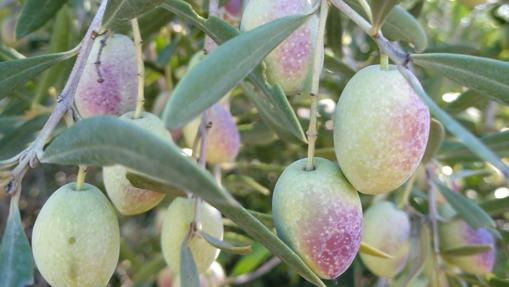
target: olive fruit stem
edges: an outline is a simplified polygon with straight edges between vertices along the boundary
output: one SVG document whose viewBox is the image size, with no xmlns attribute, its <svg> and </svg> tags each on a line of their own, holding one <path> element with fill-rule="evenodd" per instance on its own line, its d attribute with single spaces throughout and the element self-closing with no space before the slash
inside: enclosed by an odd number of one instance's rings
<svg viewBox="0 0 509 287">
<path fill-rule="evenodd" d="M 74 97 L 82 74 L 93 45 L 94 41 L 97 36 L 97 31 L 101 28 L 101 24 L 108 1 L 109 0 L 103 0 L 100 5 L 84 37 L 79 45 L 72 50 L 79 51 L 75 64 L 63 89 L 57 98 L 55 107 L 45 124 L 34 141 L 30 145 L 30 146 L 11 159 L 18 164 L 12 171 L 12 180 L 7 186 L 6 191 L 11 194 L 17 192 L 20 188 L 21 181 L 28 169 L 37 165 L 39 160 L 42 156 L 44 146 L 50 137 L 52 133 L 68 110 L 72 108 L 74 101 Z"/>
<path fill-rule="evenodd" d="M 380 55 L 380 66 L 382 70 L 387 71 L 389 67 L 389 58 L 386 54 L 382 53 Z"/>
<path fill-rule="evenodd" d="M 84 165 L 80 165 L 76 181 L 76 190 L 81 190 L 85 181 L 86 176 L 87 172 L 87 166 Z"/>
<path fill-rule="evenodd" d="M 320 0 L 319 27 L 317 39 L 313 57 L 313 68 L 311 88 L 310 97 L 311 95 L 310 120 L 308 129 L 306 133 L 308 138 L 308 148 L 307 157 L 308 159 L 305 170 L 309 171 L 314 170 L 314 158 L 316 141 L 318 136 L 317 125 L 318 110 L 319 88 L 320 75 L 322 70 L 321 53 L 324 43 L 325 26 L 327 20 L 329 5 L 327 0 Z"/>
<path fill-rule="evenodd" d="M 142 43 L 143 43 L 137 18 L 131 19 L 131 25 L 133 33 L 133 37 L 136 48 L 137 72 L 137 88 L 138 86 L 137 93 L 136 107 L 135 109 L 134 116 L 133 114 L 134 119 L 140 118 L 143 112 L 143 108 L 145 100 L 144 97 L 144 67 L 143 56 Z"/>
</svg>

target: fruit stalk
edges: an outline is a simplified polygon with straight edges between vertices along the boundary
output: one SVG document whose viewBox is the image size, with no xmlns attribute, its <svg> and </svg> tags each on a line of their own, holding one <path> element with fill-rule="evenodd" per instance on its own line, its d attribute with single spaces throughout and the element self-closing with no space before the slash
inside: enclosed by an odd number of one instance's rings
<svg viewBox="0 0 509 287">
<path fill-rule="evenodd" d="M 316 141 L 318 136 L 317 127 L 318 106 L 319 92 L 319 84 L 322 65 L 321 56 L 321 49 L 324 45 L 325 26 L 327 19 L 329 6 L 327 0 L 321 0 L 319 16 L 319 27 L 316 44 L 313 57 L 313 69 L 311 89 L 310 96 L 311 96 L 310 121 L 308 129 L 306 133 L 308 138 L 308 160 L 305 169 L 309 171 L 314 169 L 314 157 Z"/>
<path fill-rule="evenodd" d="M 87 166 L 84 165 L 80 165 L 76 181 L 76 190 L 81 190 L 85 181 L 86 176 L 87 172 Z"/>
<path fill-rule="evenodd" d="M 131 19 L 131 25 L 133 33 L 133 37 L 136 48 L 137 72 L 137 80 L 138 78 L 137 87 L 137 95 L 136 106 L 134 115 L 134 119 L 138 118 L 142 115 L 143 111 L 144 101 L 145 101 L 144 96 L 144 67 L 142 45 L 142 40 L 139 26 L 137 18 Z"/>
</svg>

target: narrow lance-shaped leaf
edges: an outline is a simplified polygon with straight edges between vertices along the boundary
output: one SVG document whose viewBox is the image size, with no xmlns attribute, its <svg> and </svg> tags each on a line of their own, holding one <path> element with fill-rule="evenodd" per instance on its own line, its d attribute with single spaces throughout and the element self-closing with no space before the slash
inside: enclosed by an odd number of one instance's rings
<svg viewBox="0 0 509 287">
<path fill-rule="evenodd" d="M 9 215 L 7 219 L 7 224 L 3 233 L 2 242 L 0 249 L 0 285 L 4 287 L 16 287 L 27 286 L 33 284 L 33 266 L 31 249 L 28 240 L 25 235 L 18 208 L 17 199 L 13 198 L 10 205 Z"/>
<path fill-rule="evenodd" d="M 387 17 L 391 11 L 400 1 L 401 0 L 382 0 L 384 1 L 377 0 L 373 0 L 375 1 L 371 1 L 371 7 L 373 18 L 373 30 L 377 32 L 384 23 Z"/>
<path fill-rule="evenodd" d="M 200 280 L 196 265 L 191 251 L 186 240 L 182 244 L 180 256 L 180 275 L 181 285 L 183 282 L 183 286 L 190 287 L 200 287 Z"/>
<path fill-rule="evenodd" d="M 404 41 L 410 43 L 415 47 L 417 51 L 423 51 L 428 46 L 428 41 L 426 33 L 419 21 L 403 8 L 397 4 L 390 11 L 385 20 L 382 30 L 383 34 L 391 40 L 396 41 Z M 355 0 L 345 0 L 345 2 L 364 17 L 367 17 L 362 8 Z M 386 2 L 381 0 L 374 0 L 378 2 Z"/>
<path fill-rule="evenodd" d="M 273 49 L 306 21 L 308 15 L 300 15 L 281 18 L 261 26 L 253 30 L 243 33 L 219 46 L 202 61 L 191 69 L 177 85 L 165 109 L 164 118 L 167 127 L 172 128 L 180 127 L 194 118 L 225 95 L 250 73 L 265 57 Z"/>
<path fill-rule="evenodd" d="M 27 35 L 41 27 L 56 14 L 56 13 L 68 0 L 26 0 L 20 15 L 16 24 L 16 37 L 20 38 Z"/>
<path fill-rule="evenodd" d="M 211 245 L 226 252 L 231 253 L 243 255 L 247 254 L 251 252 L 251 245 L 237 246 L 227 241 L 223 240 L 221 240 L 210 235 L 203 231 L 200 231 L 199 234 Z"/>
<path fill-rule="evenodd" d="M 359 252 L 361 253 L 373 256 L 385 259 L 390 259 L 394 257 L 374 247 L 363 242 L 362 241 L 360 247 Z"/>
<path fill-rule="evenodd" d="M 486 252 L 491 250 L 492 248 L 493 247 L 489 244 L 483 244 L 479 245 L 471 245 L 455 248 L 443 250 L 440 253 L 445 256 L 454 256 L 456 257 L 476 255 L 477 254 Z"/>
<path fill-rule="evenodd" d="M 283 139 L 289 138 L 290 134 L 304 142 L 307 140 L 302 127 L 293 110 L 282 90 L 279 86 L 270 85 L 267 81 L 263 73 L 262 65 L 259 65 L 248 77 L 251 82 L 259 89 L 261 93 L 256 92 L 252 88 L 252 93 L 246 93 L 249 98 L 257 108 L 263 121 Z M 200 29 L 206 33 L 218 43 L 223 43 L 239 35 L 239 31 L 232 26 L 221 19 L 214 17 L 207 19 L 203 18 L 196 13 L 189 4 L 180 0 L 166 0 L 161 6 L 182 18 L 190 21 Z"/>
<path fill-rule="evenodd" d="M 154 8 L 164 0 L 153 0 L 149 1 L 143 0 L 109 0 L 108 5 L 105 12 L 102 23 L 102 28 L 105 29 L 110 27 L 114 27 L 141 15 L 146 12 Z"/>
<path fill-rule="evenodd" d="M 425 164 L 429 162 L 434 156 L 439 149 L 443 142 L 445 137 L 445 130 L 443 126 L 440 122 L 435 119 L 431 120 L 430 128 L 429 137 L 427 145 L 425 152 L 423 156 L 422 163 Z"/>
<path fill-rule="evenodd" d="M 278 238 L 249 212 L 240 205 L 226 190 L 216 184 L 215 179 L 189 158 L 182 154 L 179 148 L 128 122 L 111 117 L 96 117 L 80 121 L 57 137 L 46 149 L 41 162 L 75 165 L 93 165 L 106 166 L 116 164 L 120 164 L 128 168 L 153 177 L 160 181 L 192 192 L 218 209 L 227 217 L 231 219 L 256 240 L 260 242 L 275 255 L 279 257 L 298 273 L 317 286 L 325 286 L 299 256 Z"/>
<path fill-rule="evenodd" d="M 477 229 L 481 227 L 496 227 L 495 223 L 491 217 L 481 208 L 477 204 L 471 200 L 465 197 L 461 194 L 457 192 L 452 191 L 446 186 L 439 182 L 435 180 L 433 182 L 438 189 L 447 200 L 450 205 L 455 209 L 459 216 L 461 216 L 472 228 Z"/>
<path fill-rule="evenodd" d="M 481 96 L 485 95 L 505 104 L 509 104 L 509 63 L 497 60 L 474 56 L 453 54 L 440 53 L 434 54 L 415 54 L 411 55 L 412 61 L 416 64 L 423 67 L 433 69 L 450 79 L 457 82 L 462 85 L 470 88 L 479 92 Z"/>
<path fill-rule="evenodd" d="M 33 78 L 56 63 L 66 60 L 76 55 L 79 49 L 77 48 L 64 52 L 39 56 L 28 58 L 15 60 L 4 62 L 0 62 L 0 99 L 8 95 L 13 90 L 22 84 Z"/>
<path fill-rule="evenodd" d="M 477 160 L 479 157 L 469 150 L 467 146 L 463 143 L 455 141 L 445 141 L 441 148 L 438 158 L 441 160 L 454 161 L 468 161 Z M 500 158 L 509 156 L 509 131 L 499 132 L 501 133 L 491 134 L 480 138 L 481 142 L 494 152 L 496 152 Z"/>
</svg>

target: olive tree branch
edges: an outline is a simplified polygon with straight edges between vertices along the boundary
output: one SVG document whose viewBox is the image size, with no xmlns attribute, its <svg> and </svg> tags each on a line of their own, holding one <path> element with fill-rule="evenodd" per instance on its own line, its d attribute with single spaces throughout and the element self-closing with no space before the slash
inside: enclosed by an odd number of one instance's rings
<svg viewBox="0 0 509 287">
<path fill-rule="evenodd" d="M 310 94 L 311 98 L 310 118 L 309 127 L 307 131 L 308 149 L 306 169 L 307 171 L 314 170 L 314 157 L 316 141 L 318 136 L 317 127 L 319 88 L 319 81 L 322 68 L 321 53 L 324 46 L 324 41 L 325 29 L 328 13 L 329 5 L 327 0 L 320 0 L 319 26 L 316 43 L 316 46 L 313 53 L 313 64 L 311 90 Z"/>
<path fill-rule="evenodd" d="M 75 48 L 80 50 L 76 61 L 66 84 L 57 99 L 55 108 L 35 140 L 31 143 L 29 147 L 11 159 L 6 161 L 8 165 L 16 165 L 11 174 L 11 180 L 7 186 L 6 191 L 11 194 L 17 192 L 20 188 L 22 179 L 30 167 L 35 167 L 42 156 L 44 146 L 49 139 L 52 133 L 65 114 L 72 108 L 74 101 L 74 96 L 80 79 L 83 72 L 94 41 L 97 36 L 96 29 L 100 28 L 102 20 L 108 0 L 103 0 L 96 13 L 82 41 L 79 46 Z"/>
<path fill-rule="evenodd" d="M 135 111 L 133 117 L 136 119 L 141 117 L 143 110 L 145 100 L 144 93 L 144 79 L 145 73 L 144 69 L 143 52 L 142 46 L 143 40 L 142 42 L 141 34 L 137 18 L 131 19 L 131 25 L 133 33 L 133 37 L 136 49 L 137 74 L 137 95 Z"/>
</svg>

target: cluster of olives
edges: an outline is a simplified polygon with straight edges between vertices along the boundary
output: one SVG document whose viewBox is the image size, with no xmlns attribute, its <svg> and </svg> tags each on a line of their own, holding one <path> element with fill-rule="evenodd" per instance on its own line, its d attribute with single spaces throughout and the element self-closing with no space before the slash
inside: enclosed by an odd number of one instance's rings
<svg viewBox="0 0 509 287">
<path fill-rule="evenodd" d="M 111 204 L 99 189 L 87 183 L 79 189 L 75 182 L 64 186 L 52 194 L 43 207 L 35 223 L 32 242 L 35 262 L 43 277 L 53 286 L 106 286 L 118 263 L 120 244 L 120 235 L 117 217 Z M 90 117 L 102 115 L 114 115 L 143 129 L 169 144 L 173 141 L 170 133 L 165 127 L 164 123 L 154 114 L 145 111 L 137 117 L 133 111 L 136 105 L 137 77 L 136 52 L 134 42 L 127 36 L 116 34 L 101 36 L 96 39 L 78 86 L 75 100 L 76 108 L 82 117 Z M 222 239 L 223 233 L 222 217 L 218 210 L 206 203 L 192 198 L 175 198 L 165 213 L 161 236 L 162 252 L 173 273 L 178 274 L 180 263 L 180 249 L 190 230 L 196 208 L 200 214 L 199 229 L 218 239 Z M 127 177 L 127 169 L 120 165 L 103 167 L 103 179 L 107 195 L 119 213 L 126 216 L 141 214 L 157 206 L 165 198 L 165 193 L 138 188 L 132 185 Z M 207 113 L 207 121 L 212 125 L 208 131 L 207 159 L 210 163 L 219 164 L 234 160 L 240 148 L 240 136 L 233 117 L 226 106 L 217 103 Z M 219 250 L 212 246 L 197 234 L 193 234 L 186 242 L 190 248 L 199 273 L 207 271 L 219 254 Z M 197 132 L 196 120 L 184 129 L 186 137 L 192 142 Z M 173 276 L 174 286 L 178 286 L 178 276 Z"/>
<path fill-rule="evenodd" d="M 307 159 L 299 160 L 288 166 L 278 180 L 273 195 L 273 217 L 277 233 L 309 266 L 320 278 L 333 279 L 344 273 L 353 262 L 362 241 L 390 255 L 390 260 L 366 254 L 360 256 L 366 267 L 378 276 L 393 278 L 402 271 L 408 258 L 410 246 L 410 221 L 407 214 L 385 200 L 374 204 L 363 214 L 359 193 L 377 195 L 393 191 L 409 179 L 420 163 L 426 148 L 430 125 L 430 112 L 394 65 L 373 65 L 360 70 L 349 82 L 341 94 L 334 116 L 334 143 L 337 162 L 315 157 L 313 169 L 307 169 Z M 57 190 L 44 205 L 35 223 L 33 237 L 34 259 L 43 277 L 54 286 L 106 286 L 118 262 L 120 233 L 114 209 L 99 189 L 87 184 L 79 188 L 73 182 Z M 75 97 L 76 107 L 82 116 L 117 115 L 172 145 L 171 135 L 157 115 L 146 112 L 137 118 L 133 112 L 136 102 L 136 53 L 134 43 L 124 35 L 105 35 L 96 40 Z M 161 236 L 162 252 L 173 273 L 179 273 L 181 246 L 186 239 L 199 272 L 205 274 L 220 252 L 199 235 L 189 236 L 196 210 L 200 213 L 199 229 L 219 239 L 223 238 L 223 225 L 220 212 L 210 205 L 195 198 L 175 198 L 165 213 Z M 309 86 L 312 76 L 313 57 L 317 51 L 323 60 L 323 47 L 316 46 L 319 18 L 312 15 L 309 20 L 265 58 L 267 77 L 271 83 L 280 85 L 287 95 L 300 93 Z M 127 168 L 117 165 L 102 168 L 106 191 L 117 210 L 124 215 L 141 214 L 153 208 L 163 200 L 166 194 L 133 186 L 127 178 Z M 208 131 L 207 162 L 217 164 L 233 161 L 240 150 L 240 136 L 227 103 L 214 104 L 205 114 L 210 126 Z M 312 8 L 312 0 L 252 0 L 246 5 L 241 21 L 241 29 L 246 31 L 287 15 L 308 13 Z M 440 234 L 445 248 L 455 248 L 471 244 L 494 244 L 493 236 L 485 230 L 474 230 L 462 221 L 455 219 L 443 224 Z M 494 250 L 485 253 L 446 260 L 468 272 L 487 273 L 493 268 L 495 254 Z M 195 119 L 183 129 L 184 140 L 192 147 L 201 119 Z M 241 1 L 230 1 L 226 8 L 231 17 L 238 17 Z M 191 67 L 203 58 L 203 53 L 193 57 Z M 178 279 L 171 276 L 172 286 L 179 286 Z"/>
<path fill-rule="evenodd" d="M 389 260 L 361 253 L 361 259 L 369 270 L 381 277 L 393 278 L 403 270 L 409 254 L 410 238 L 410 221 L 408 215 L 387 201 L 375 203 L 363 214 L 358 192 L 370 195 L 378 195 L 393 191 L 409 179 L 419 165 L 426 149 L 430 126 L 430 112 L 412 88 L 394 65 L 373 65 L 360 70 L 348 83 L 338 101 L 334 117 L 334 142 L 337 164 L 322 158 L 315 158 L 314 170 L 306 170 L 306 160 L 299 160 L 288 166 L 278 180 L 273 194 L 273 216 L 278 235 L 303 258 L 316 274 L 325 279 L 337 278 L 350 266 L 359 249 L 361 239 L 367 244 L 392 256 Z M 316 48 L 323 55 L 323 47 L 316 47 L 318 19 L 313 15 L 304 25 L 267 56 L 266 61 L 268 80 L 275 84 L 279 84 L 288 95 L 303 91 L 311 77 L 312 56 Z M 280 17 L 295 14 L 304 14 L 312 10 L 312 0 L 251 0 L 245 9 L 241 24 L 241 29 L 248 30 Z M 461 247 L 470 244 L 493 243 L 493 236 L 484 229 L 474 230 L 462 221 L 456 220 L 443 226 L 442 238 L 445 248 Z M 467 272 L 488 273 L 493 268 L 494 250 L 486 253 L 449 260 Z M 476 268 L 480 264 L 484 268 Z"/>
</svg>

